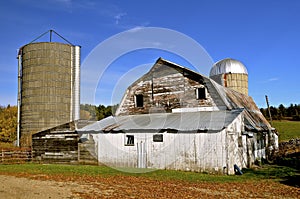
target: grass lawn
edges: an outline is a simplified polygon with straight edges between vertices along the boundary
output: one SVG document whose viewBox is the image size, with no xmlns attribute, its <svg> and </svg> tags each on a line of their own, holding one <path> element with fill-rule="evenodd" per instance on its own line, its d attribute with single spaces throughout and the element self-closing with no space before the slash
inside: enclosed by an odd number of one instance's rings
<svg viewBox="0 0 300 199">
<path fill-rule="evenodd" d="M 175 180 L 191 182 L 235 182 L 252 181 L 268 179 L 277 180 L 283 179 L 292 176 L 296 175 L 297 170 L 287 167 L 282 166 L 266 165 L 263 168 L 255 170 L 251 169 L 243 170 L 244 174 L 240 176 L 216 175 L 201 173 L 179 171 L 169 170 L 157 170 L 149 172 L 148 173 L 146 169 L 144 173 L 127 173 L 119 171 L 109 167 L 103 166 L 77 165 L 70 165 L 48 164 L 39 164 L 29 163 L 27 164 L 0 165 L 0 174 L 19 174 L 46 175 L 57 175 L 66 177 L 71 176 L 104 177 L 121 176 L 125 176 L 144 177 L 152 179 L 161 180 Z"/>
<path fill-rule="evenodd" d="M 9 165 L 0 165 L 0 179 L 8 181 L 8 185 L 12 184 L 14 191 L 21 191 L 28 190 L 29 193 L 39 194 L 36 190 L 36 186 L 45 190 L 49 190 L 49 187 L 59 186 L 57 188 L 63 187 L 59 195 L 68 193 L 69 198 L 78 197 L 87 199 L 96 198 L 178 198 L 201 198 L 205 199 L 218 198 L 222 199 L 231 198 L 299 198 L 300 188 L 299 179 L 299 175 L 296 170 L 292 168 L 272 165 L 264 165 L 263 168 L 253 170 L 251 169 L 245 170 L 243 175 L 230 176 L 178 171 L 164 170 L 160 170 L 144 173 L 125 173 L 108 167 L 102 166 L 72 165 L 62 165 L 54 164 L 48 165 L 28 163 L 29 164 Z M 3 193 L 7 193 L 7 189 L 3 189 L 4 186 L 0 186 L 0 198 L 8 198 L 3 196 Z M 29 186 L 32 181 L 25 180 L 30 179 L 34 180 L 36 184 Z M 48 184 L 43 186 L 45 180 Z M 22 177 L 17 179 L 14 177 Z"/>
<path fill-rule="evenodd" d="M 277 130 L 279 133 L 279 142 L 283 141 L 287 141 L 293 138 L 300 138 L 300 122 L 298 121 L 290 121 L 284 120 L 280 121 L 276 120 L 274 122 L 273 120 L 273 125 Z"/>
</svg>

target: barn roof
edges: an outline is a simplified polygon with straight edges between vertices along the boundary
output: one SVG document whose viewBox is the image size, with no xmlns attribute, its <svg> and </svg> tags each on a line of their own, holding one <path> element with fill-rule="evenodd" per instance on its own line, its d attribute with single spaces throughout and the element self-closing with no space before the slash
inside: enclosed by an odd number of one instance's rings
<svg viewBox="0 0 300 199">
<path fill-rule="evenodd" d="M 158 113 L 134 115 L 119 116 L 106 118 L 93 124 L 78 130 L 79 131 L 93 131 L 97 132 L 104 131 L 139 130 L 138 129 L 148 130 L 169 129 L 173 129 L 181 131 L 206 130 L 220 130 L 228 126 L 242 111 L 244 115 L 245 130 L 256 131 L 267 131 L 273 129 L 260 111 L 251 97 L 220 85 L 213 80 L 192 70 L 189 69 L 172 62 L 159 58 L 149 72 L 137 80 L 137 81 L 149 78 L 148 74 L 159 68 L 162 65 L 166 65 L 182 72 L 190 77 L 203 82 L 209 90 L 210 95 L 214 98 L 216 105 L 221 111 L 204 111 L 192 112 L 170 113 Z"/>
<path fill-rule="evenodd" d="M 221 101 L 216 101 L 217 106 L 222 107 L 220 106 L 225 106 L 227 110 L 244 109 L 245 125 L 247 130 L 264 131 L 272 130 L 273 129 L 269 123 L 262 114 L 252 98 L 252 97 L 241 93 L 229 88 L 222 86 L 211 79 L 203 75 L 184 67 L 169 61 L 159 58 L 156 63 L 163 64 L 167 65 L 174 68 L 179 68 L 184 71 L 193 75 L 194 78 L 203 80 L 205 84 L 208 88 L 210 93 L 214 99 L 221 99 Z"/>
<path fill-rule="evenodd" d="M 78 132 L 110 132 L 117 131 L 140 130 L 166 130 L 168 129 L 180 131 L 219 131 L 223 129 L 229 125 L 243 110 L 238 108 L 237 110 L 231 111 L 221 110 L 223 111 L 205 111 L 191 112 L 169 113 L 161 113 L 143 114 L 135 115 L 117 116 L 115 117 L 111 116 L 95 123 L 78 130 Z"/>
</svg>

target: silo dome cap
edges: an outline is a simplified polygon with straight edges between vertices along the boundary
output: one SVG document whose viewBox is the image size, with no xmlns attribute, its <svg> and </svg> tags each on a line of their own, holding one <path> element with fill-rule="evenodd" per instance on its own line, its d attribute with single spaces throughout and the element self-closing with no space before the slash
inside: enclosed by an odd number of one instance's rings
<svg viewBox="0 0 300 199">
<path fill-rule="evenodd" d="M 234 59 L 228 58 L 221 60 L 215 63 L 211 70 L 210 71 L 210 77 L 215 75 L 232 73 L 247 74 L 248 74 L 246 67 L 239 61 Z"/>
</svg>

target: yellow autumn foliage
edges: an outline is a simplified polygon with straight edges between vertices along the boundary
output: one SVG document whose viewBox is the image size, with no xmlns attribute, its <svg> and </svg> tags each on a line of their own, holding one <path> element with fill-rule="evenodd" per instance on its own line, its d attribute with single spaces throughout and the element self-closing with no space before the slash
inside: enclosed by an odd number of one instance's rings
<svg viewBox="0 0 300 199">
<path fill-rule="evenodd" d="M 15 106 L 9 106 L 9 105 L 6 107 L 0 107 L 0 142 L 9 142 L 11 143 L 15 141 L 17 136 L 17 107 Z"/>
</svg>

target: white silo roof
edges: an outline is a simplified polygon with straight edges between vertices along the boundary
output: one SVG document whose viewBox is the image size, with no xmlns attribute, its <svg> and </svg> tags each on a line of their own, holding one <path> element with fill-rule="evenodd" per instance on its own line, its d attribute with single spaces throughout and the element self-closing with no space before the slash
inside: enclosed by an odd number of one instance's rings
<svg viewBox="0 0 300 199">
<path fill-rule="evenodd" d="M 228 58 L 221 60 L 215 63 L 213 67 L 210 71 L 210 76 L 218 75 L 220 74 L 233 73 L 248 74 L 246 67 L 239 61 L 234 59 Z"/>
</svg>

